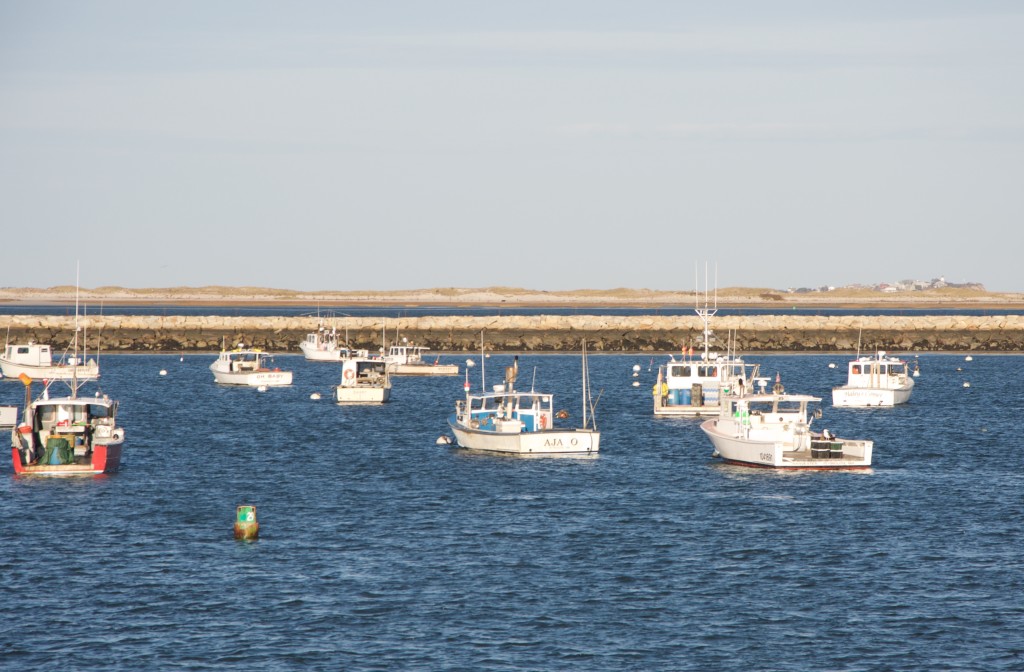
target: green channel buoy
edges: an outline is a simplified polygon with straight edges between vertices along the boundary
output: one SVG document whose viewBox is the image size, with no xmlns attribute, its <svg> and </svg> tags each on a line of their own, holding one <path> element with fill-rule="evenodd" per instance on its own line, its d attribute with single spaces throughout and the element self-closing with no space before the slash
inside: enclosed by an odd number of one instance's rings
<svg viewBox="0 0 1024 672">
<path fill-rule="evenodd" d="M 259 524 L 256 517 L 256 507 L 251 505 L 241 505 L 237 507 L 236 518 L 234 525 L 234 536 L 236 540 L 253 540 L 258 538 L 259 528 Z"/>
</svg>

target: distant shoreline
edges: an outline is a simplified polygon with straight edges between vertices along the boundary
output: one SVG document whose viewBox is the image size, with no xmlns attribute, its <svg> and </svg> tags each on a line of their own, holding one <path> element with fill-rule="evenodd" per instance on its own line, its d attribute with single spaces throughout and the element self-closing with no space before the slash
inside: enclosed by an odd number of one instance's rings
<svg viewBox="0 0 1024 672">
<path fill-rule="evenodd" d="M 512 307 L 538 309 L 547 308 L 567 309 L 572 308 L 596 308 L 600 309 L 625 308 L 677 309 L 694 307 L 692 303 L 597 301 L 575 302 L 537 302 L 533 301 L 475 302 L 464 301 L 452 302 L 404 300 L 378 301 L 311 301 L 289 300 L 244 300 L 226 297 L 222 299 L 79 299 L 92 307 L 98 304 L 134 306 L 242 307 L 267 308 L 275 307 L 290 308 L 317 306 L 324 310 L 370 306 L 414 308 L 419 307 L 444 307 L 457 308 Z M 801 301 L 771 302 L 761 301 L 737 302 L 720 300 L 716 306 L 721 309 L 787 308 L 855 310 L 859 309 L 926 310 L 941 309 L 1011 310 L 1024 310 L 1024 301 L 967 301 L 959 300 L 937 301 Z M 0 305 L 14 306 L 23 305 L 66 306 L 74 304 L 74 299 L 62 300 L 0 299 Z"/>
<path fill-rule="evenodd" d="M 198 288 L 143 289 L 108 288 L 79 290 L 77 300 L 83 304 L 145 305 L 288 307 L 314 306 L 325 310 L 359 306 L 446 307 L 597 308 L 626 308 L 677 309 L 695 306 L 693 293 L 646 290 L 581 290 L 558 292 L 542 292 L 509 288 L 344 292 L 305 292 L 254 288 L 204 287 Z M 927 310 L 931 309 L 1024 310 L 1024 293 L 997 293 L 972 290 L 931 290 L 884 295 L 870 290 L 837 290 L 833 292 L 786 293 L 773 290 L 730 288 L 717 291 L 711 299 L 720 308 L 738 308 L 869 309 Z M 76 299 L 75 287 L 64 286 L 44 289 L 26 288 L 0 288 L 0 305 L 73 305 Z"/>
</svg>

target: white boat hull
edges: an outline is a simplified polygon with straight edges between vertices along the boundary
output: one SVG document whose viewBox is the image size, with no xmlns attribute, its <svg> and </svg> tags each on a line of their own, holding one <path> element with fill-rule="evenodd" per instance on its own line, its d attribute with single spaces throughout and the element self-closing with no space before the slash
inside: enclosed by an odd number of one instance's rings
<svg viewBox="0 0 1024 672">
<path fill-rule="evenodd" d="M 71 380 L 75 378 L 80 381 L 87 381 L 99 379 L 99 366 L 94 360 L 76 367 L 69 365 L 36 366 L 16 363 L 0 360 L 0 371 L 5 378 L 17 378 L 23 373 L 34 380 Z"/>
<path fill-rule="evenodd" d="M 488 452 L 519 455 L 582 455 L 593 454 L 599 452 L 600 433 L 592 430 L 563 430 L 557 429 L 515 433 L 502 433 L 469 429 L 449 420 L 449 424 L 459 446 L 468 449 Z"/>
<path fill-rule="evenodd" d="M 292 384 L 292 371 L 264 371 L 230 372 L 218 371 L 213 371 L 216 384 L 257 387 L 262 386 L 286 386 Z"/>
<path fill-rule="evenodd" d="M 343 355 L 345 351 L 338 349 L 320 349 L 311 346 L 304 342 L 300 344 L 300 348 L 306 360 L 313 361 L 338 362 L 342 361 Z"/>
<path fill-rule="evenodd" d="M 910 399 L 913 385 L 901 388 L 868 388 L 843 386 L 833 389 L 833 405 L 839 407 L 889 407 L 905 403 Z"/>
<path fill-rule="evenodd" d="M 814 442 L 808 434 L 797 438 L 806 440 L 789 441 L 743 437 L 734 422 L 712 419 L 702 423 L 701 428 L 711 441 L 716 455 L 728 463 L 754 467 L 785 469 L 853 469 L 870 467 L 872 458 L 873 442 L 869 440 L 833 439 L 827 442 Z M 812 444 L 838 445 L 839 451 L 834 450 L 827 456 L 817 456 Z"/>
<path fill-rule="evenodd" d="M 458 365 L 454 364 L 429 364 L 425 363 L 411 364 L 402 364 L 390 363 L 387 370 L 390 375 L 421 376 L 453 376 L 458 375 L 459 369 Z"/>
<path fill-rule="evenodd" d="M 335 400 L 337 403 L 358 404 L 379 404 L 389 402 L 391 387 L 377 387 L 365 386 L 355 387 L 337 386 L 335 389 Z"/>
<path fill-rule="evenodd" d="M 715 402 L 701 405 L 683 404 L 656 404 L 654 408 L 654 415 L 664 417 L 690 417 L 717 416 L 720 412 L 720 406 L 716 400 Z"/>
</svg>

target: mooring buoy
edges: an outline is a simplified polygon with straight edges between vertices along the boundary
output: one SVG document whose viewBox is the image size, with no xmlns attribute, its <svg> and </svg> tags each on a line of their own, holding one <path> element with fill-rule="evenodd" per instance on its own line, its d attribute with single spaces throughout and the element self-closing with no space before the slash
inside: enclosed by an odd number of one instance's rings
<svg viewBox="0 0 1024 672">
<path fill-rule="evenodd" d="M 236 519 L 234 525 L 234 536 L 236 540 L 253 540 L 258 538 L 259 526 L 256 516 L 256 507 L 251 505 L 239 505 L 236 511 Z"/>
</svg>

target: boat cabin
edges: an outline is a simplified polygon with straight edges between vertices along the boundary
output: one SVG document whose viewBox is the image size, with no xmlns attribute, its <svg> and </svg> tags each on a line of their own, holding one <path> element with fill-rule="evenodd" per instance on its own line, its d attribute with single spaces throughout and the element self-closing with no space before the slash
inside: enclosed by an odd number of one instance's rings
<svg viewBox="0 0 1024 672">
<path fill-rule="evenodd" d="M 399 364 L 409 364 L 422 362 L 423 354 L 430 350 L 425 346 L 401 345 L 392 345 L 389 349 L 386 358 L 388 362 Z"/>
<path fill-rule="evenodd" d="M 343 360 L 341 386 L 345 387 L 368 386 L 380 386 L 388 381 L 387 365 L 383 359 L 360 358 Z M 358 351 L 365 356 L 366 351 Z"/>
<path fill-rule="evenodd" d="M 258 351 L 247 350 L 243 351 L 234 351 L 222 353 L 221 357 L 227 360 L 229 364 L 229 371 L 234 372 L 244 372 L 261 370 L 266 368 L 265 363 L 267 355 Z"/>
<path fill-rule="evenodd" d="M 533 392 L 505 392 L 505 385 L 495 385 L 493 394 L 468 395 L 466 400 L 456 401 L 456 413 L 460 424 L 465 424 L 474 429 L 499 432 L 532 432 L 551 428 L 554 417 L 553 404 L 553 397 L 549 394 Z"/>
<path fill-rule="evenodd" d="M 810 425 L 813 420 L 808 412 L 809 404 L 821 402 L 820 398 L 808 395 L 770 394 L 756 394 L 747 396 L 739 396 L 731 395 L 723 397 L 717 424 L 725 433 L 751 440 L 770 441 L 782 440 L 786 437 L 810 437 Z M 814 413 L 814 417 L 819 417 L 820 409 Z M 799 438 L 798 443 L 802 444 L 804 440 Z"/>
<path fill-rule="evenodd" d="M 875 381 L 895 380 L 904 379 L 908 376 L 908 368 L 905 362 L 890 358 L 878 358 L 863 357 L 849 363 L 849 384 L 866 386 Z"/>
<path fill-rule="evenodd" d="M 7 345 L 5 349 L 4 358 L 9 362 L 20 365 L 45 367 L 52 366 L 52 355 L 51 346 L 37 343 L 31 341 L 27 344 L 13 345 Z"/>
<path fill-rule="evenodd" d="M 307 334 L 305 339 L 305 343 L 311 350 L 333 350 L 338 348 L 337 337 L 335 330 L 327 331 L 322 326 L 319 331 Z"/>
<path fill-rule="evenodd" d="M 664 365 L 664 380 L 668 393 L 665 402 L 666 406 L 685 405 L 701 406 L 718 404 L 720 394 L 727 394 L 732 386 L 744 385 L 747 389 L 752 389 L 751 381 L 757 374 L 757 365 L 749 365 L 739 358 L 717 356 L 713 354 L 709 358 L 675 360 L 674 358 Z"/>
</svg>

